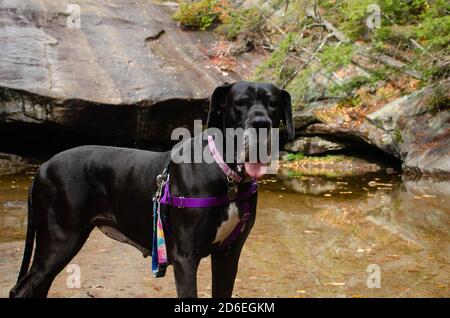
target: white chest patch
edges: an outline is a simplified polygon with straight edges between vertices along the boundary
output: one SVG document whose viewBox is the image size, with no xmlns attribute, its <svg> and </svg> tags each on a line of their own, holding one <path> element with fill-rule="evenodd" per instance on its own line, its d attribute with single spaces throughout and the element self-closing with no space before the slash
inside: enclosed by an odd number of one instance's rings
<svg viewBox="0 0 450 318">
<path fill-rule="evenodd" d="M 239 220 L 240 222 L 238 209 L 235 203 L 231 203 L 228 208 L 227 212 L 228 216 L 228 219 L 222 222 L 217 230 L 216 236 L 214 242 L 212 243 L 221 243 L 228 237 L 239 222 Z"/>
</svg>

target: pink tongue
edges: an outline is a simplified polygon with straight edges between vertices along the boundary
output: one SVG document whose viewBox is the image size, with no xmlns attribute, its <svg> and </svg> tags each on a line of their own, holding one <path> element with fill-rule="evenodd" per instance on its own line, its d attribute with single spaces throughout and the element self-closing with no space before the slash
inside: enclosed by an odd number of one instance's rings
<svg viewBox="0 0 450 318">
<path fill-rule="evenodd" d="M 251 177 L 259 179 L 260 178 L 267 172 L 267 165 L 262 163 L 246 163 L 244 164 L 246 172 L 250 177 Z"/>
</svg>

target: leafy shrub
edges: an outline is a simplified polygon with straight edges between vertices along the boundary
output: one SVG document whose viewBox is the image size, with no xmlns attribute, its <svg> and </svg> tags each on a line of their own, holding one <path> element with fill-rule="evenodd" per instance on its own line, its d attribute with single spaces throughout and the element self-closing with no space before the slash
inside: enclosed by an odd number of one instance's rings
<svg viewBox="0 0 450 318">
<path fill-rule="evenodd" d="M 437 0 L 433 1 L 421 0 L 378 0 L 377 3 L 380 7 L 381 11 L 381 28 L 374 30 L 374 39 L 377 41 L 395 41 L 415 38 L 422 41 L 425 46 L 431 49 L 448 49 L 450 42 L 450 6 L 448 0 Z M 346 0 L 339 6 L 338 13 L 339 17 L 334 17 L 340 21 L 339 27 L 353 40 L 364 38 L 371 33 L 366 26 L 366 19 L 369 14 L 367 11 L 368 6 L 373 3 L 373 0 Z"/>
<path fill-rule="evenodd" d="M 337 46 L 327 46 L 319 56 L 321 60 L 322 65 L 326 68 L 327 71 L 331 72 L 337 70 L 340 66 L 348 65 L 351 61 L 353 54 L 353 44 L 344 44 Z"/>
<path fill-rule="evenodd" d="M 341 22 L 340 27 L 351 39 L 355 40 L 370 34 L 366 24 L 366 20 L 370 13 L 367 10 L 370 5 L 376 3 L 380 8 L 382 16 L 381 17 L 381 28 L 392 25 L 394 23 L 400 25 L 417 25 L 421 19 L 421 15 L 426 11 L 429 6 L 428 2 L 425 0 L 379 0 L 375 2 L 372 0 L 345 0 L 339 8 L 338 12 Z M 385 31 L 380 29 L 375 29 L 376 33 Z"/>
<path fill-rule="evenodd" d="M 192 2 L 184 1 L 181 3 L 177 11 L 173 17 L 175 20 L 180 22 L 183 27 L 205 30 L 209 28 L 213 23 L 221 21 L 226 18 L 230 6 L 227 0 L 201 0 Z"/>
<path fill-rule="evenodd" d="M 237 36 L 244 33 L 250 35 L 249 33 L 254 33 L 263 28 L 265 22 L 263 14 L 263 10 L 257 7 L 253 7 L 246 9 L 233 9 L 229 11 L 227 15 L 223 19 L 223 24 L 219 27 L 219 32 L 224 34 L 229 40 L 233 40 L 237 38 Z"/>
<path fill-rule="evenodd" d="M 427 47 L 431 49 L 443 49 L 449 52 L 450 40 L 450 3 L 446 0 L 436 0 L 438 1 L 433 1 L 431 5 L 428 5 L 426 9 L 421 16 L 422 20 L 420 24 L 415 29 L 417 38 Z"/>
<path fill-rule="evenodd" d="M 428 48 L 435 49 L 444 49 L 449 50 L 450 42 L 450 16 L 445 16 L 445 17 L 426 19 L 422 24 L 418 26 L 417 31 L 417 35 L 425 44 Z"/>
</svg>

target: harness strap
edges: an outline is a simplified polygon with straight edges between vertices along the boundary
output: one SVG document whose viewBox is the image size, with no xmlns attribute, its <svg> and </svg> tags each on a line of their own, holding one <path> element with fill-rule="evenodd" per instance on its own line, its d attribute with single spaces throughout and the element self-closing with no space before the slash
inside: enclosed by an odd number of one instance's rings
<svg viewBox="0 0 450 318">
<path fill-rule="evenodd" d="M 217 248 L 218 251 L 222 250 L 230 245 L 233 241 L 237 239 L 244 229 L 247 222 L 251 215 L 251 208 L 249 203 L 244 201 L 243 206 L 243 215 L 241 219 L 230 234 L 229 235 Z"/>
<path fill-rule="evenodd" d="M 236 183 L 240 183 L 243 179 L 243 177 L 238 175 L 238 174 L 229 167 L 224 161 L 222 157 L 216 147 L 212 136 L 208 134 L 208 144 L 211 154 L 215 160 L 215 161 L 219 166 L 226 176 Z"/>
<path fill-rule="evenodd" d="M 166 205 L 173 206 L 179 208 L 202 208 L 215 206 L 219 206 L 228 204 L 232 202 L 227 195 L 215 197 L 195 198 L 191 198 L 172 196 L 170 195 L 169 186 L 169 182 L 166 182 L 164 186 L 164 191 L 163 196 L 160 201 L 161 204 Z M 253 180 L 250 185 L 245 191 L 237 193 L 235 201 L 243 201 L 247 199 L 254 193 L 257 191 L 257 182 Z"/>
<path fill-rule="evenodd" d="M 237 193 L 235 197 L 227 195 L 215 197 L 191 198 L 179 197 L 170 195 L 169 174 L 170 161 L 168 167 L 157 178 L 158 189 L 154 197 L 153 214 L 153 235 L 152 258 L 152 270 L 154 277 L 164 277 L 168 263 L 164 231 L 164 226 L 161 213 L 160 204 L 180 208 L 201 208 L 228 205 L 233 202 L 239 202 L 242 206 L 243 216 L 230 234 L 216 249 L 221 250 L 230 245 L 241 233 L 251 215 L 252 210 L 248 200 L 252 194 L 257 193 L 257 181 L 253 180 L 245 191 Z M 212 136 L 208 136 L 208 142 L 211 153 L 216 162 L 227 177 L 229 182 L 240 183 L 243 179 L 224 162 L 214 143 Z"/>
</svg>

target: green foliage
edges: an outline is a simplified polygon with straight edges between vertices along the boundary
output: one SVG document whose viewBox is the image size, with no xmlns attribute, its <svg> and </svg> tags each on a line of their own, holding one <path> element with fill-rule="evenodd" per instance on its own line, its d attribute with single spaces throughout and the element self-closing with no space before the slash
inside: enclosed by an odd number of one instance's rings
<svg viewBox="0 0 450 318">
<path fill-rule="evenodd" d="M 337 108 L 347 108 L 356 107 L 360 104 L 360 100 L 361 101 L 359 96 L 355 95 L 355 96 L 348 97 L 344 99 L 338 103 Z"/>
<path fill-rule="evenodd" d="M 450 15 L 440 17 L 429 17 L 425 18 L 421 24 L 416 27 L 416 35 L 419 40 L 428 48 L 434 50 L 445 49 L 449 54 L 450 38 Z"/>
<path fill-rule="evenodd" d="M 293 105 L 297 105 L 308 102 L 306 98 L 311 90 L 311 77 L 313 76 L 314 70 L 311 66 L 297 73 L 295 77 L 290 81 L 286 87 L 286 89 L 290 92 L 292 100 Z"/>
<path fill-rule="evenodd" d="M 374 2 L 371 0 L 346 0 L 348 1 L 343 1 L 342 5 L 338 9 L 337 14 L 339 15 L 338 19 L 342 20 L 339 27 L 352 39 L 357 39 L 361 37 L 367 30 L 365 20 L 368 15 L 366 12 L 368 6 Z"/>
<path fill-rule="evenodd" d="M 375 2 L 380 8 L 383 15 L 381 18 L 381 25 L 384 26 L 391 25 L 392 21 L 399 25 L 410 24 L 414 24 L 418 23 L 420 16 L 427 8 L 427 0 L 379 0 Z M 340 28 L 351 38 L 355 40 L 371 33 L 366 24 L 366 19 L 371 13 L 367 11 L 369 5 L 374 4 L 374 0 L 348 0 L 342 1 L 342 5 L 338 7 L 338 12 L 341 17 L 341 23 Z"/>
<path fill-rule="evenodd" d="M 336 155 L 328 154 L 320 156 L 305 156 L 304 154 L 300 153 L 288 153 L 285 158 L 287 159 L 285 160 L 290 162 L 297 161 L 318 162 L 336 162 L 336 163 L 345 161 L 346 157 L 341 155 Z"/>
<path fill-rule="evenodd" d="M 212 24 L 221 20 L 226 13 L 228 8 L 228 2 L 217 0 L 204 0 L 196 1 L 192 2 L 183 0 L 180 5 L 176 13 L 174 14 L 173 19 L 180 22 L 183 27 L 205 30 L 209 28 Z"/>
<path fill-rule="evenodd" d="M 335 95 L 339 95 L 344 94 L 342 95 L 348 96 L 354 93 L 356 90 L 365 85 L 372 84 L 376 81 L 373 77 L 363 76 L 356 76 L 354 77 L 353 77 L 349 80 L 341 84 L 337 84 L 333 86 L 329 89 L 330 93 L 334 94 Z"/>
<path fill-rule="evenodd" d="M 263 27 L 265 23 L 264 16 L 264 10 L 257 7 L 251 7 L 251 8 L 239 10 L 235 9 L 230 11 L 226 18 L 224 19 L 223 24 L 219 27 L 218 31 L 226 36 L 230 40 L 236 39 L 238 35 L 243 34 L 247 34 L 258 31 Z"/>
<path fill-rule="evenodd" d="M 348 65 L 351 61 L 353 54 L 353 44 L 343 44 L 338 46 L 327 46 L 319 56 L 322 65 L 328 72 L 332 72 L 345 65 Z"/>
<path fill-rule="evenodd" d="M 280 43 L 278 47 L 272 54 L 269 59 L 264 62 L 255 70 L 254 80 L 270 80 L 286 88 L 291 94 L 294 106 L 309 101 L 305 98 L 311 94 L 311 78 L 318 69 L 324 70 L 330 73 L 341 67 L 350 63 L 353 55 L 353 46 L 350 44 L 345 44 L 338 46 L 328 46 L 317 56 L 321 61 L 320 65 L 312 64 L 302 69 L 296 71 L 295 67 L 288 62 L 288 55 L 297 40 L 297 34 L 291 31 Z M 360 83 L 352 82 L 348 86 L 356 86 Z M 346 91 L 350 87 L 343 87 Z"/>
<path fill-rule="evenodd" d="M 362 39 L 371 39 L 380 42 L 386 41 L 393 42 L 411 39 L 415 39 L 421 42 L 428 48 L 433 50 L 440 49 L 444 49 L 448 50 L 450 43 L 450 5 L 448 0 L 437 0 L 433 1 L 421 0 L 379 0 L 375 3 L 380 6 L 381 12 L 381 27 L 373 30 L 369 30 L 366 24 L 366 20 L 370 13 L 367 10 L 368 6 L 374 3 L 373 0 L 344 0 L 338 8 L 337 13 L 333 12 L 334 19 L 340 22 L 339 28 L 347 34 L 353 40 Z"/>
<path fill-rule="evenodd" d="M 288 54 L 296 38 L 296 34 L 292 32 L 287 34 L 285 38 L 281 41 L 278 47 L 272 54 L 269 59 L 264 62 L 255 70 L 254 79 L 259 81 L 271 79 L 277 84 L 282 83 L 284 79 L 292 75 L 293 69 L 288 65 L 287 60 Z"/>
<path fill-rule="evenodd" d="M 399 43 L 403 47 L 410 45 L 409 40 L 415 38 L 415 30 L 414 26 L 410 25 L 392 25 L 388 26 L 383 26 L 375 30 L 372 40 L 378 46 L 380 46 L 382 52 L 384 48 L 384 42 L 393 44 L 394 45 L 399 45 Z"/>
<path fill-rule="evenodd" d="M 403 142 L 403 138 L 400 130 L 398 129 L 396 129 L 392 131 L 394 139 L 398 144 L 402 144 Z"/>
<path fill-rule="evenodd" d="M 291 178 L 300 177 L 304 175 L 302 172 L 289 169 L 289 170 L 286 171 L 286 174 L 288 178 Z"/>
<path fill-rule="evenodd" d="M 290 153 L 286 156 L 286 160 L 289 161 L 295 161 L 303 159 L 305 157 L 304 154 L 300 153 Z"/>
<path fill-rule="evenodd" d="M 374 98 L 378 98 L 378 91 L 383 82 L 393 82 L 400 80 L 398 88 L 394 88 L 399 95 L 410 92 L 414 85 L 428 85 L 433 81 L 448 77 L 450 72 L 445 56 L 449 54 L 450 38 L 450 2 L 445 0 L 364 0 L 318 1 L 318 13 L 357 44 L 340 43 L 333 37 L 322 47 L 324 34 L 331 33 L 317 25 L 317 22 L 305 16 L 305 8 L 312 6 L 313 0 L 267 0 L 265 4 L 265 12 L 263 16 L 256 14 L 260 8 L 257 4 L 253 10 L 246 9 L 239 13 L 230 14 L 228 38 L 233 38 L 247 30 L 252 23 L 245 23 L 253 18 L 264 39 L 275 40 L 280 35 L 286 33 L 268 59 L 256 69 L 253 79 L 257 80 L 270 81 L 288 90 L 291 94 L 294 108 L 322 96 L 343 97 L 342 107 L 354 107 L 360 102 L 357 95 L 361 87 L 371 88 L 367 94 L 377 93 Z M 344 66 L 351 64 L 356 52 L 355 63 L 366 70 L 371 75 L 350 77 L 343 71 L 342 76 L 351 78 L 342 83 L 328 84 L 323 79 L 333 82 L 335 72 Z M 370 29 L 367 25 L 367 19 L 373 12 L 368 12 L 368 6 L 378 4 L 381 11 L 381 28 Z M 385 54 L 406 64 L 403 68 L 386 65 L 385 61 L 377 58 L 376 52 Z M 419 84 L 408 83 L 412 76 L 406 71 L 416 71 L 422 79 Z M 364 60 L 367 56 L 363 53 L 367 47 L 369 59 L 367 65 Z M 277 8 L 280 15 L 273 15 L 273 8 Z M 313 78 L 323 83 L 316 85 Z M 425 50 L 421 49 L 415 42 L 419 43 Z"/>
</svg>

